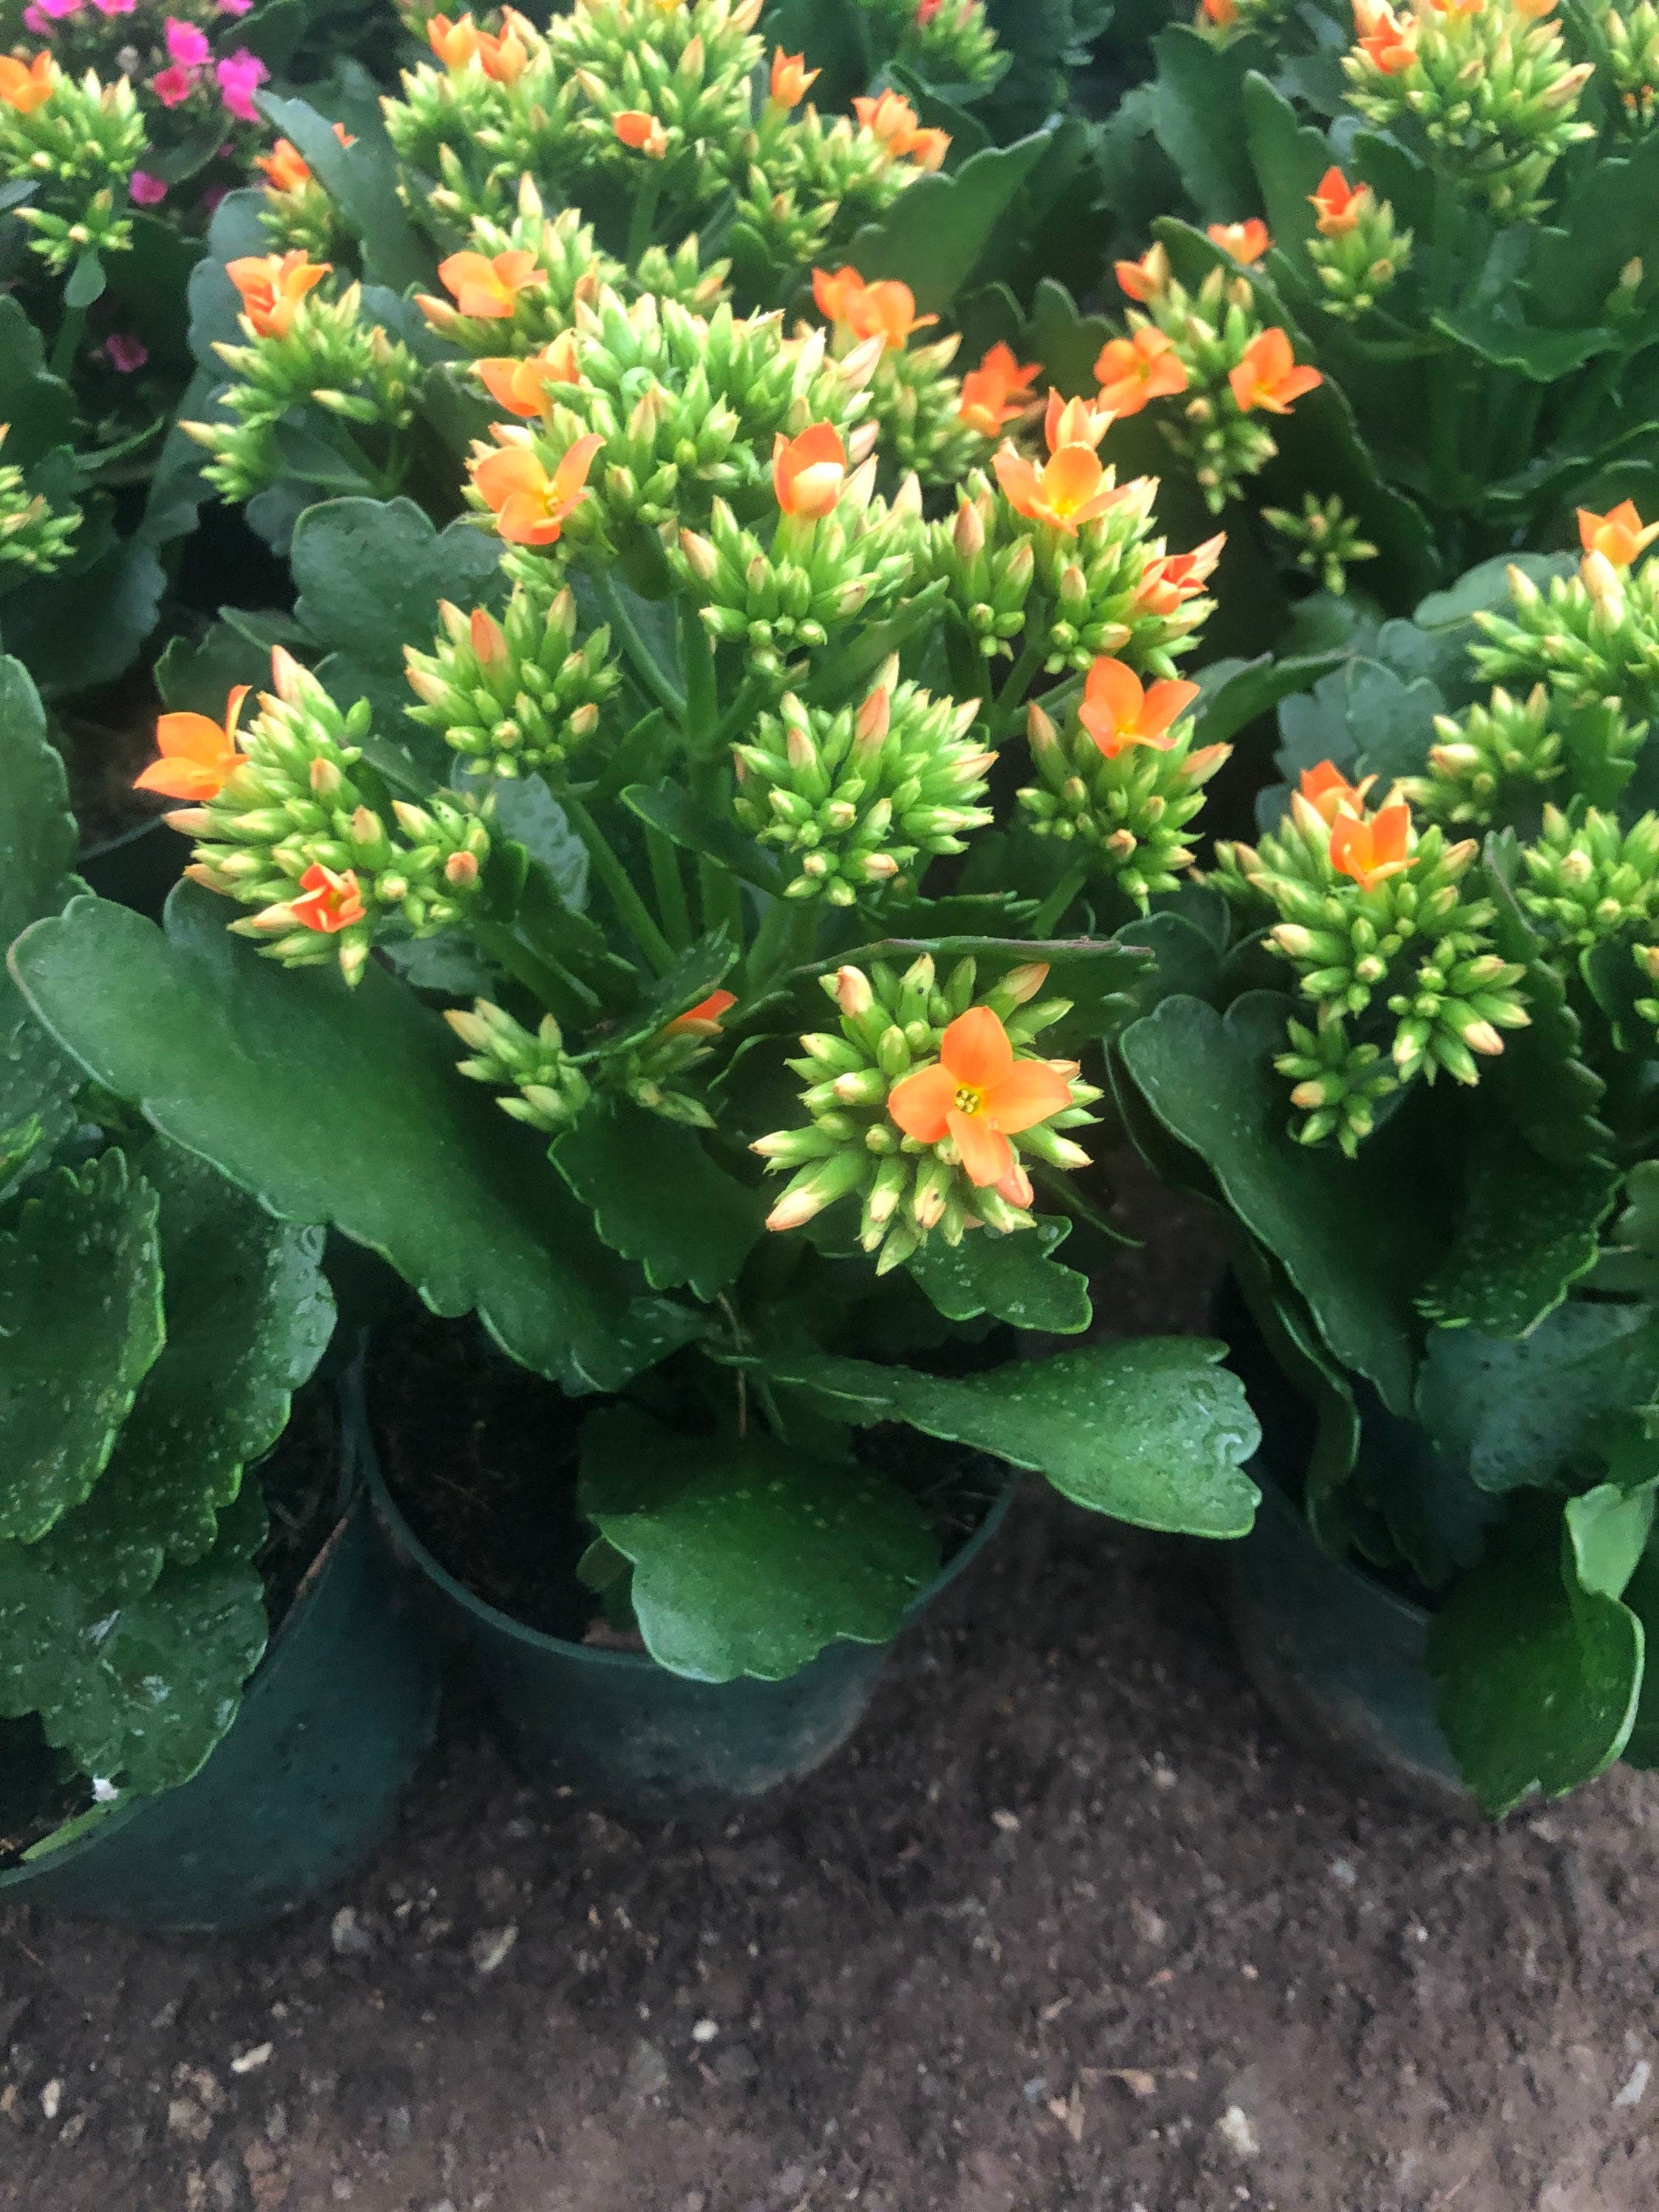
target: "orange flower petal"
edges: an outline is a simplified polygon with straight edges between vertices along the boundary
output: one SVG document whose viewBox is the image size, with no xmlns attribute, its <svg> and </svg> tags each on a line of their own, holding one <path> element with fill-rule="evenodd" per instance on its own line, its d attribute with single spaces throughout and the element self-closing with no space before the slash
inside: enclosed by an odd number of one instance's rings
<svg viewBox="0 0 1659 2212">
<path fill-rule="evenodd" d="M 904 1133 L 926 1145 L 936 1144 L 947 1134 L 949 1116 L 959 1084 L 943 1063 L 937 1063 L 902 1079 L 890 1092 L 887 1103 L 888 1115 Z"/>
<path fill-rule="evenodd" d="M 1063 1111 L 1072 1103 L 1069 1082 L 1048 1062 L 1039 1060 L 1018 1060 L 986 1091 L 984 1111 L 1006 1134 L 1014 1135 Z"/>
<path fill-rule="evenodd" d="M 1000 1018 L 988 1006 L 974 1006 L 951 1022 L 943 1035 L 940 1060 L 957 1085 L 982 1089 L 999 1080 L 1013 1063 L 1012 1048 Z"/>
<path fill-rule="evenodd" d="M 1006 1136 L 993 1125 L 986 1113 L 968 1114 L 953 1108 L 947 1114 L 948 1132 L 957 1144 L 964 1171 L 976 1188 L 993 1188 L 1007 1178 L 1014 1168 L 1014 1157 Z"/>
</svg>

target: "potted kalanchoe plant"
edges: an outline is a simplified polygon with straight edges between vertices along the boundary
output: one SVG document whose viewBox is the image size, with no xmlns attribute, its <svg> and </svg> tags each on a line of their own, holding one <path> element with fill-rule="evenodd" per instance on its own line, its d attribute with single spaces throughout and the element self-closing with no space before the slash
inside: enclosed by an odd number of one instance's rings
<svg viewBox="0 0 1659 2212">
<path fill-rule="evenodd" d="M 6 1073 L 0 1168 L 0 1399 L 6 1478 L 0 1502 L 0 1891 L 155 1925 L 240 1926 L 291 1906 L 362 1860 L 431 1730 L 436 1685 L 420 1643 L 389 1613 L 360 1500 L 354 1514 L 325 1392 L 290 1407 L 327 1345 L 334 1319 L 318 1230 L 277 1222 L 204 1160 L 131 1119 L 43 1036 L 9 977 L 0 989 Z M 68 902 L 76 830 L 40 702 L 19 663 L 0 660 L 5 935 Z"/>
<path fill-rule="evenodd" d="M 1490 564 L 1370 637 L 1368 651 L 1279 709 L 1291 791 L 1267 793 L 1258 842 L 1224 841 L 1210 878 L 1232 915 L 1234 947 L 1194 991 L 1172 996 L 1120 1036 L 1115 1058 L 1126 1108 L 1151 1158 L 1224 1208 L 1234 1237 L 1234 1292 L 1255 1325 L 1240 1338 L 1268 1435 L 1262 1461 L 1277 1507 L 1239 1581 L 1247 1654 L 1278 1703 L 1430 1788 L 1465 1788 L 1491 1814 L 1572 1788 L 1619 1759 L 1651 1760 L 1655 1691 L 1644 1641 L 1657 1620 L 1653 1407 L 1659 1383 L 1652 1252 L 1659 840 L 1650 740 L 1659 567 L 1645 550 L 1659 532 L 1628 503 L 1578 514 L 1582 556 Z"/>
<path fill-rule="evenodd" d="M 411 502 L 347 499 L 302 510 L 292 539 L 299 599 L 261 699 L 169 734 L 147 782 L 174 796 L 196 855 L 162 933 L 94 907 L 38 926 L 15 950 L 16 973 L 46 1027 L 99 1082 L 287 1219 L 326 1223 L 385 1255 L 439 1316 L 476 1312 L 500 1354 L 419 1326 L 370 1370 L 388 1519 L 486 1646 L 524 1740 L 586 1774 L 603 1713 L 612 1793 L 659 1804 L 667 1784 L 750 1788 L 822 1756 L 854 1717 L 882 1646 L 988 1506 L 978 1455 L 1039 1470 L 1077 1501 L 1150 1526 L 1236 1535 L 1249 1524 L 1254 1424 L 1214 1343 L 1133 1339 L 1018 1359 L 998 1329 L 1080 1335 L 1092 1318 L 1085 1278 L 1054 1255 L 1101 1241 L 1078 1137 L 1100 1095 L 1078 1057 L 1156 993 L 1157 959 L 1200 925 L 1148 908 L 1180 903 L 1182 833 L 1225 746 L 1199 744 L 1176 661 L 1201 626 L 1214 545 L 1173 553 L 1156 533 L 1152 483 L 1119 483 L 1097 452 L 1105 418 L 1056 399 L 1034 420 L 1035 368 L 1001 352 L 960 382 L 925 338 L 911 289 L 837 264 L 815 277 L 826 329 L 733 310 L 705 276 L 691 303 L 605 270 L 561 288 L 566 240 L 521 179 L 501 187 L 518 230 L 462 250 L 427 309 L 496 417 L 458 475 L 470 514 L 441 531 Z M 465 1438 L 503 1405 L 501 1454 L 465 1464 Z M 574 1640 L 599 1613 L 634 1650 L 595 1652 Z M 307 277 L 288 331 L 296 360 L 313 342 Z M 942 1456 L 890 1445 L 906 1427 L 948 1447 Z"/>
</svg>

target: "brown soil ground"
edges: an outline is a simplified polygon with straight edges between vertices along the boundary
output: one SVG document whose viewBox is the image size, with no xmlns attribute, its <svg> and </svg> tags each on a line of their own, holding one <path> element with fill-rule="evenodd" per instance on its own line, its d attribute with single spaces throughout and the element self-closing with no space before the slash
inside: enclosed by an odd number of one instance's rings
<svg viewBox="0 0 1659 2212">
<path fill-rule="evenodd" d="M 1135 1536 L 1069 1510 L 1030 1484 L 1002 1539 L 901 1649 L 860 1736 L 817 1777 L 709 1832 L 640 1830 L 521 1788 L 461 1692 L 396 1838 L 356 1886 L 274 1931 L 238 1942 L 163 1940 L 0 1911 L 0 2206 L 9 2212 L 1650 2212 L 1659 2204 L 1659 1788 L 1624 1773 L 1504 1832 L 1458 1828 L 1351 1790 L 1286 1745 L 1241 1679 L 1212 1605 L 1205 1552 Z M 1157 1327 L 1191 1317 L 1201 1248 L 1161 1241 L 1161 1270 L 1139 1266 L 1135 1322 Z"/>
</svg>

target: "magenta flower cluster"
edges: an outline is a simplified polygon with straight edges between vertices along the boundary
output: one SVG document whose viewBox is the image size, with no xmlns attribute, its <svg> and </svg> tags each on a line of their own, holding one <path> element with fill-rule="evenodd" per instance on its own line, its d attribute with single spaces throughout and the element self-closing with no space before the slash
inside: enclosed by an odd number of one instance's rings
<svg viewBox="0 0 1659 2212">
<path fill-rule="evenodd" d="M 198 24 L 169 16 L 164 27 L 169 63 L 149 80 L 149 88 L 169 110 L 180 106 L 191 97 L 210 67 L 222 106 L 230 117 L 250 125 L 259 121 L 253 94 L 270 75 L 264 62 L 244 48 L 214 60 L 208 35 Z M 22 21 L 35 35 L 50 35 L 52 23 L 76 15 L 88 3 L 107 19 L 133 13 L 138 0 L 30 0 Z M 132 197 L 141 205 L 155 205 L 165 195 L 166 185 L 140 171 L 133 179 Z M 251 11 L 255 0 L 217 0 L 217 14 L 239 18 Z"/>
</svg>

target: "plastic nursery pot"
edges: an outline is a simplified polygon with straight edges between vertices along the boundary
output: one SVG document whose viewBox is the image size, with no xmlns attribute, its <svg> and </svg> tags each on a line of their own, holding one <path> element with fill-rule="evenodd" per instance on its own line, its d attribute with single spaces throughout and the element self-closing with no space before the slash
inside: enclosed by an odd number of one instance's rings
<svg viewBox="0 0 1659 2212">
<path fill-rule="evenodd" d="M 129 908 L 155 921 L 160 920 L 167 895 L 180 876 L 190 849 L 189 841 L 156 817 L 106 842 L 83 848 L 76 862 L 76 872 L 100 896 Z"/>
<path fill-rule="evenodd" d="M 198 1775 L 170 1793 L 132 1802 L 60 1848 L 0 1874 L 0 1899 L 163 1930 L 219 1934 L 275 1921 L 361 1868 L 390 1828 L 398 1800 L 433 1736 L 441 1689 L 438 1656 L 427 1631 L 404 1608 L 374 1529 L 359 1468 L 349 1456 L 357 1427 L 343 1424 L 347 1505 L 248 1686 L 234 1723 Z"/>
<path fill-rule="evenodd" d="M 370 1494 L 386 1541 L 405 1571 L 423 1580 L 440 1619 L 472 1648 L 521 1770 L 544 1790 L 566 1787 L 613 1809 L 660 1820 L 715 1813 L 813 1771 L 847 1740 L 865 1712 L 891 1646 L 837 1641 L 793 1676 L 780 1681 L 702 1682 L 678 1675 L 647 1656 L 579 1644 L 525 1626 L 470 1590 L 422 1544 L 391 1495 L 373 1449 L 359 1374 L 354 1378 Z M 1001 1525 L 1017 1478 L 1011 1476 L 980 1526 L 906 1610 L 913 1621 L 976 1558 Z"/>
<path fill-rule="evenodd" d="M 1430 1613 L 1347 1561 L 1334 1559 L 1319 1546 L 1297 1506 L 1268 1470 L 1256 1468 L 1262 1498 L 1252 1534 L 1225 1549 L 1226 1595 L 1231 1626 L 1246 1672 L 1286 1732 L 1322 1760 L 1369 1784 L 1381 1783 L 1424 1810 L 1473 1821 L 1480 1817 L 1437 1718 L 1437 1690 L 1425 1660 Z"/>
</svg>

